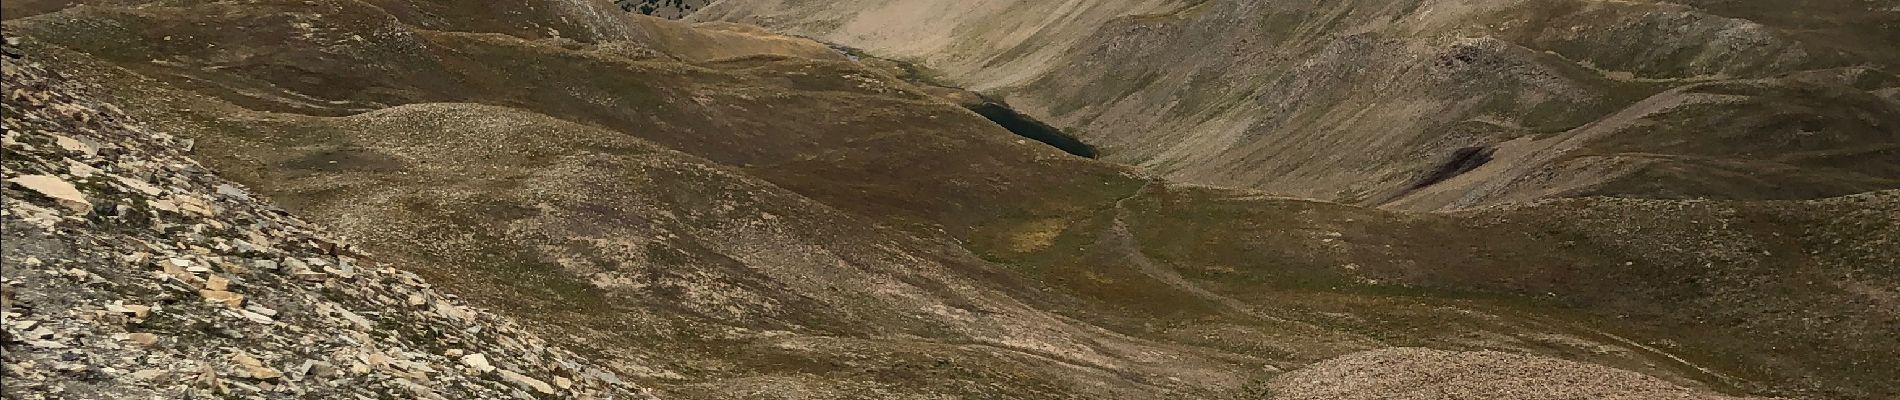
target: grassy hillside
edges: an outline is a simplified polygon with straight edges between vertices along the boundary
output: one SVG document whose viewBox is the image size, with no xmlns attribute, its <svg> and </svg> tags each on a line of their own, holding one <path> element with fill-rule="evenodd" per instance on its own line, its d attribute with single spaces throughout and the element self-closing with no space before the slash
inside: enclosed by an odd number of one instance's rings
<svg viewBox="0 0 1900 400">
<path fill-rule="evenodd" d="M 1894 262 L 1890 193 L 1811 201 L 1715 202 L 1589 198 L 1447 215 L 1403 213 L 1162 181 L 1124 166 L 1075 157 L 1018 136 L 891 73 L 830 53 L 819 43 L 731 25 L 689 25 L 640 16 L 595 13 L 597 4 L 549 0 L 460 8 L 424 2 L 288 1 L 209 2 L 177 0 L 135 7 L 84 6 L 5 22 L 23 50 L 155 128 L 194 139 L 194 157 L 288 209 L 364 244 L 372 254 L 409 265 L 446 291 L 530 323 L 529 327 L 670 398 L 1251 398 L 1329 388 L 1299 378 L 1336 373 L 1336 365 L 1408 354 L 1468 367 L 1466 377 L 1527 383 L 1607 366 L 1621 371 L 1592 388 L 1637 387 L 1710 398 L 1718 393 L 1875 398 L 1893 395 L 1892 344 L 1873 339 L 1893 330 L 1890 283 Z M 1793 165 L 1877 171 L 1879 157 L 1842 152 L 1830 157 L 1771 156 Z M 1564 141 L 1564 134 L 1497 124 L 1468 126 L 1472 138 Z M 1764 100 L 1763 106 L 1820 110 L 1838 118 L 1876 118 L 1881 105 L 1870 99 L 1854 110 Z M 1625 84 L 1576 71 L 1577 86 L 1621 94 Z M 1845 126 L 1841 143 L 1880 133 L 1876 120 Z M 1497 378 L 1476 371 L 1528 366 L 1551 373 Z M 1210 11 L 1207 6 L 1127 21 L 1168 21 Z M 1522 53 L 1489 41 L 1469 44 L 1477 54 Z M 1779 145 L 1790 154 L 1830 150 L 1836 143 L 1816 137 L 1813 151 Z M 1347 389 L 1359 396 L 1392 395 L 1393 386 Z M 1399 346 L 1475 352 L 1442 354 L 1380 349 Z M 1879 185 L 1877 180 L 1847 180 L 1841 191 Z M 1754 243 L 1763 247 L 1709 249 L 1707 243 Z M 1602 140 L 1594 152 L 1633 152 Z M 1821 320 L 1793 318 L 1794 309 L 1809 310 Z M 1747 344 L 1785 343 L 1766 352 Z M 1687 143 L 1670 151 L 1705 151 Z M 1459 380 L 1439 388 L 1473 388 Z"/>
</svg>

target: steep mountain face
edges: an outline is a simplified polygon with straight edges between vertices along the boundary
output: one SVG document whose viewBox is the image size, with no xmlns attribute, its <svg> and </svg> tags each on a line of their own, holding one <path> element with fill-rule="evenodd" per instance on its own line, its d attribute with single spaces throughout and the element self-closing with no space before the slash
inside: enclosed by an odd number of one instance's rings
<svg viewBox="0 0 1900 400">
<path fill-rule="evenodd" d="M 606 1 L 166 1 L 52 8 L 5 22 L 17 52 L 64 74 L 79 96 L 110 102 L 151 129 L 193 139 L 189 156 L 267 199 L 362 246 L 361 261 L 394 264 L 473 304 L 487 307 L 627 381 L 675 399 L 998 398 L 1386 398 L 1422 393 L 1463 393 L 1486 398 L 1723 398 L 1756 395 L 1872 399 L 1894 396 L 1899 315 L 1891 282 L 1900 281 L 1900 191 L 1810 200 L 1748 201 L 1571 199 L 1446 214 L 1422 214 L 1278 197 L 1257 191 L 1170 182 L 1122 165 L 1080 158 L 1021 137 L 886 68 L 814 42 L 729 23 L 688 24 L 622 13 Z M 1007 10 L 1116 19 L 1141 2 L 970 2 L 973 18 L 1007 19 Z M 1515 154 L 1502 149 L 1465 151 L 1439 181 L 1450 182 Z M 6 196 L 50 208 L 57 200 L 11 183 Z"/>
<path fill-rule="evenodd" d="M 1101 148 L 1109 160 L 1130 163 L 1175 180 L 1367 205 L 1418 210 L 1456 209 L 1541 198 L 1605 194 L 1657 198 L 1805 199 L 1900 187 L 1895 144 L 1900 142 L 1900 110 L 1893 101 L 1900 58 L 1900 11 L 1881 1 L 1757 2 L 1359 0 L 1340 2 L 1211 0 L 1203 1 L 986 1 L 954 4 L 925 0 L 812 1 L 734 0 L 711 6 L 690 18 L 743 22 L 836 42 L 932 68 L 945 80 L 999 96 Z"/>
</svg>

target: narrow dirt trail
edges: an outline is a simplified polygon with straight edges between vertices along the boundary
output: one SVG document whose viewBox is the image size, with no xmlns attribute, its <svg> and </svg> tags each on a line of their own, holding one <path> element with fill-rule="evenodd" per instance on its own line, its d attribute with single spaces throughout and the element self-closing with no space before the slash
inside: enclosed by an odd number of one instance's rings
<svg viewBox="0 0 1900 400">
<path fill-rule="evenodd" d="M 1156 262 L 1144 254 L 1134 236 L 1127 226 L 1126 220 L 1129 212 L 1125 205 L 1129 201 L 1147 192 L 1158 181 L 1150 180 L 1133 193 L 1114 202 L 1114 215 L 1111 226 L 1103 232 L 1099 243 L 1119 252 L 1145 275 L 1199 298 L 1219 304 L 1236 312 L 1266 321 L 1281 323 L 1309 324 L 1272 315 L 1244 302 L 1214 292 L 1190 282 L 1173 269 Z"/>
</svg>

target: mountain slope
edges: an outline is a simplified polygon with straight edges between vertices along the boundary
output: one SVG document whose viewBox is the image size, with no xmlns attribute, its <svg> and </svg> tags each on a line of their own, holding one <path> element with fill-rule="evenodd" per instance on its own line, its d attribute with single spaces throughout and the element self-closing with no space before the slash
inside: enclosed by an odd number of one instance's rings
<svg viewBox="0 0 1900 400">
<path fill-rule="evenodd" d="M 954 83 L 998 96 L 1102 149 L 1109 160 L 1137 165 L 1171 179 L 1358 204 L 1422 210 L 1457 209 L 1538 198 L 1603 194 L 1658 198 L 1691 197 L 1805 199 L 1900 187 L 1893 173 L 1900 109 L 1877 94 L 1897 87 L 1894 41 L 1900 37 L 1900 12 L 1874 1 L 1762 2 L 1443 1 L 1370 0 L 1324 3 L 1215 0 L 1188 2 L 1096 1 L 989 1 L 967 6 L 923 0 L 869 0 L 814 3 L 773 0 L 734 0 L 708 7 L 690 18 L 750 23 L 857 47 L 879 56 L 915 61 Z M 1766 152 L 1737 142 L 1786 146 L 1790 152 Z"/>
<path fill-rule="evenodd" d="M 83 7 L 6 22 L 26 52 L 90 85 L 86 90 L 160 129 L 195 139 L 193 151 L 208 166 L 467 299 L 506 314 L 667 398 L 1259 398 L 1262 394 L 1331 389 L 1293 378 L 1337 373 L 1331 365 L 1410 354 L 1390 346 L 1509 352 L 1517 357 L 1434 355 L 1427 360 L 1496 369 L 1537 366 L 1552 373 L 1508 378 L 1531 384 L 1576 371 L 1623 370 L 1582 393 L 1786 394 L 1873 399 L 1892 392 L 1891 344 L 1865 340 L 1893 329 L 1882 282 L 1896 273 L 1868 267 L 1896 257 L 1878 233 L 1892 226 L 1876 218 L 1801 220 L 1839 208 L 1879 215 L 1893 206 L 1889 195 L 1812 202 L 1623 204 L 1607 200 L 1451 215 L 1398 213 L 1160 181 L 1117 165 L 1077 158 L 1019 137 L 910 83 L 809 42 L 727 24 L 687 25 L 647 17 L 577 18 L 563 2 L 539 1 L 462 14 L 428 9 L 441 3 L 369 4 L 352 1 L 160 1 L 140 8 Z M 1698 224 L 1665 220 L 1587 225 L 1624 211 L 1686 204 L 1729 219 L 1731 205 L 1796 222 L 1764 225 L 1750 235 L 1813 235 L 1813 240 L 1776 244 L 1775 254 L 1813 254 L 1812 259 L 1728 257 L 1762 266 L 1746 270 L 1690 269 L 1705 256 L 1689 244 L 1653 249 L 1615 241 L 1628 229 L 1659 238 L 1705 234 Z M 1783 290 L 1799 282 L 1780 267 L 1810 262 L 1842 288 L 1784 299 L 1737 296 L 1715 290 L 1619 303 L 1627 295 L 1656 296 L 1690 280 L 1734 279 L 1711 287 Z M 1747 324 L 1693 325 L 1693 304 L 1745 322 L 1817 303 L 1827 329 L 1788 330 L 1810 322 L 1778 317 Z M 1762 355 L 1734 350 L 1764 339 L 1802 344 Z M 1671 266 L 1674 279 L 1654 279 L 1629 266 Z M 1535 271 L 1518 280 L 1491 275 L 1514 267 Z M 1552 284 L 1572 275 L 1600 278 L 1574 287 Z M 1815 350 L 1829 346 L 1860 349 L 1847 355 Z M 1343 389 L 1377 397 L 1383 388 Z M 1469 388 L 1455 379 L 1434 389 Z"/>
<path fill-rule="evenodd" d="M 514 319 L 471 307 L 413 274 L 385 264 L 321 228 L 287 214 L 187 157 L 192 141 L 145 128 L 113 106 L 74 92 L 78 84 L 17 51 L 10 36 L 3 58 L 6 88 L 4 278 L 6 398 L 186 398 L 211 397 L 320 398 L 486 398 L 548 396 L 580 398 L 652 398 L 592 361 L 521 329 Z"/>
</svg>

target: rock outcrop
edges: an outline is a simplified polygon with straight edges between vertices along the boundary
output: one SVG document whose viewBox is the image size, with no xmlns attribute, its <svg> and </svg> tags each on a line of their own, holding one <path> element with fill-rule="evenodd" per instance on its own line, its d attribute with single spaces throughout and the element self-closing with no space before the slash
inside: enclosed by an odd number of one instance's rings
<svg viewBox="0 0 1900 400">
<path fill-rule="evenodd" d="M 710 3 L 713 0 L 615 0 L 615 3 L 625 10 L 662 18 L 675 19 L 683 18 Z"/>
<path fill-rule="evenodd" d="M 5 132 L 4 298 L 5 397 L 22 399 L 89 398 L 551 398 L 641 399 L 651 397 L 597 363 L 529 333 L 511 319 L 471 307 L 413 274 L 383 263 L 341 238 L 283 211 L 234 182 L 223 179 L 187 155 L 193 141 L 147 129 L 115 107 L 73 93 L 74 82 L 15 51 L 10 37 L 4 54 Z"/>
</svg>

